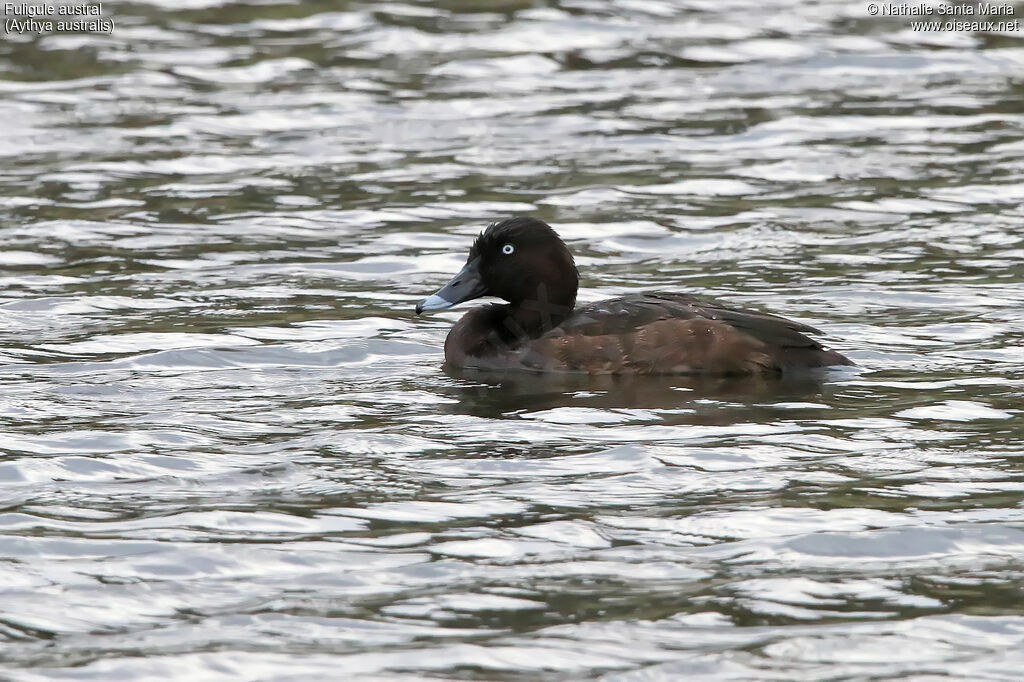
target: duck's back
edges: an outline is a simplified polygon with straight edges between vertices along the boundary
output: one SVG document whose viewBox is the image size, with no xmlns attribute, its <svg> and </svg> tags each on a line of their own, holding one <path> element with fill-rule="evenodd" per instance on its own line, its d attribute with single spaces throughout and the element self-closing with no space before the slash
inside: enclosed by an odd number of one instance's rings
<svg viewBox="0 0 1024 682">
<path fill-rule="evenodd" d="M 824 347 L 806 335 L 821 333 L 812 327 L 780 317 L 681 294 L 654 292 L 607 299 L 579 307 L 556 327 L 539 337 L 515 345 L 489 344 L 489 352 L 466 357 L 457 365 L 485 369 L 516 369 L 545 372 L 579 372 L 595 374 L 710 374 L 733 375 L 779 373 L 796 369 L 852 364 L 847 358 Z"/>
</svg>

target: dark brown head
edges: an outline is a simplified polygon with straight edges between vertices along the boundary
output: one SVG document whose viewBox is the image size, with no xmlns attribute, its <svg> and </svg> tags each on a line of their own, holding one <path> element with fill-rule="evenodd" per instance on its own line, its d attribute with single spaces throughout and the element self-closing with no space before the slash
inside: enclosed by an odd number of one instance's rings
<svg viewBox="0 0 1024 682">
<path fill-rule="evenodd" d="M 571 253 L 551 227 L 542 221 L 527 217 L 516 217 L 492 224 L 478 237 L 470 249 L 466 264 L 457 275 L 436 293 L 417 304 L 416 311 L 445 309 L 461 302 L 485 296 L 493 296 L 506 300 L 514 307 L 533 308 L 537 305 L 542 313 L 547 305 L 563 313 L 557 317 L 563 317 L 574 306 L 578 285 L 578 274 Z"/>
</svg>

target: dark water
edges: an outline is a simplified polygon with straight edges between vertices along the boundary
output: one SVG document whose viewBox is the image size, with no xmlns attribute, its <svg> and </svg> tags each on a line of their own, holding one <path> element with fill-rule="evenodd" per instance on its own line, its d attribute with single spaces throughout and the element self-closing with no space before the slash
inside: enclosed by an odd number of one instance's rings
<svg viewBox="0 0 1024 682">
<path fill-rule="evenodd" d="M 1024 306 L 1024 46 L 1018 33 L 911 32 L 907 19 L 869 16 L 857 2 L 662 2 L 226 3 L 192 0 L 102 4 L 113 34 L 5 35 L 0 42 L 0 664 L 3 679 L 167 680 L 454 679 L 521 680 L 1020 680 L 1024 675 Z M 411 308 L 459 267 L 472 236 L 491 220 L 526 213 L 553 222 L 579 256 L 585 300 L 649 288 L 684 290 L 775 311 L 818 326 L 861 366 L 809 382 L 695 383 L 681 379 L 490 382 L 441 372 L 442 338 L 462 310 L 415 318 Z"/>
</svg>

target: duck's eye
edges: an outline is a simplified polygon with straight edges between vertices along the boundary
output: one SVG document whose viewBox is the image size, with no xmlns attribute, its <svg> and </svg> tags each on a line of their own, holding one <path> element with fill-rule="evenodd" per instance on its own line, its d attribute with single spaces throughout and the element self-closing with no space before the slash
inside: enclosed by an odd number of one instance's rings
<svg viewBox="0 0 1024 682">
<path fill-rule="evenodd" d="M 515 250 L 513 244 L 506 244 L 502 246 L 502 253 L 506 255 L 511 255 Z"/>
</svg>

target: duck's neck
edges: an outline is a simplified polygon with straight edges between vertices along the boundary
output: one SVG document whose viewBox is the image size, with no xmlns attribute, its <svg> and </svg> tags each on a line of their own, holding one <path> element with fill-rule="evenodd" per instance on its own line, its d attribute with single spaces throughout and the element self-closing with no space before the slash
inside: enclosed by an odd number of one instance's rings
<svg viewBox="0 0 1024 682">
<path fill-rule="evenodd" d="M 500 323 L 501 335 L 509 340 L 537 338 L 556 327 L 570 315 L 574 309 L 576 298 L 576 288 L 558 290 L 559 288 L 542 284 L 538 286 L 536 296 L 503 306 L 504 318 Z"/>
</svg>

